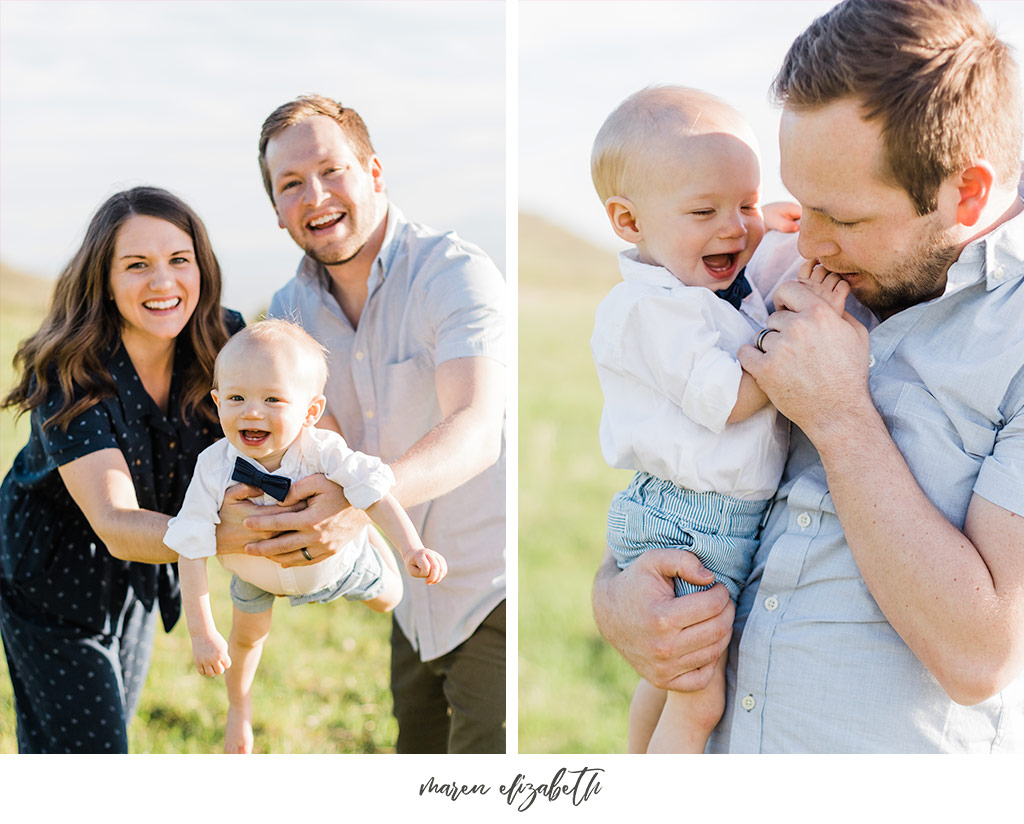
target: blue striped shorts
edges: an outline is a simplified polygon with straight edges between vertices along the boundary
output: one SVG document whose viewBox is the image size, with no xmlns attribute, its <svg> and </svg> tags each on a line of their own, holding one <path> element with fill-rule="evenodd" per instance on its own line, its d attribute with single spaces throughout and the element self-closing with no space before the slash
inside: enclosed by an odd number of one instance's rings
<svg viewBox="0 0 1024 824">
<path fill-rule="evenodd" d="M 712 492 L 696 492 L 638 471 L 628 487 L 614 496 L 609 509 L 607 538 L 620 568 L 624 569 L 646 550 L 657 548 L 679 548 L 694 553 L 719 582 L 725 585 L 735 602 L 748 577 L 758 545 L 758 530 L 762 516 L 768 504 L 767 500 L 740 500 Z M 680 596 L 708 588 L 675 579 L 676 596 Z"/>
</svg>

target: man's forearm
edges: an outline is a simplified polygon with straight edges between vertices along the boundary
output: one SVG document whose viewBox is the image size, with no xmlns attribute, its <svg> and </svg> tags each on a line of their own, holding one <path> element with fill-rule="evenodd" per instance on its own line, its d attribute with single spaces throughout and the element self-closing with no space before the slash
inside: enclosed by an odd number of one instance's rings
<svg viewBox="0 0 1024 824">
<path fill-rule="evenodd" d="M 438 497 L 458 487 L 493 464 L 500 455 L 502 436 L 501 421 L 485 411 L 470 407 L 455 412 L 432 429 L 391 466 L 397 481 L 392 493 L 405 509 Z"/>
<path fill-rule="evenodd" d="M 1006 557 L 1008 548 L 986 534 L 993 520 L 983 502 L 973 501 L 964 533 L 954 527 L 924 494 L 874 408 L 863 408 L 855 418 L 844 418 L 842 432 L 819 436 L 817 446 L 826 471 L 828 485 L 853 556 L 868 587 L 889 622 L 955 701 L 971 704 L 987 698 L 1015 676 L 1024 664 L 1024 622 L 1022 618 L 1022 580 Z M 985 509 L 985 518 L 970 517 L 980 509 Z M 988 538 L 977 545 L 970 539 Z"/>
<path fill-rule="evenodd" d="M 391 466 L 398 481 L 391 494 L 406 508 L 438 497 L 456 488 L 495 463 L 501 452 L 504 421 L 504 385 L 506 374 L 504 366 L 497 361 L 483 357 L 466 357 L 446 361 L 438 365 L 435 376 L 435 387 L 442 420 L 428 432 Z"/>
</svg>

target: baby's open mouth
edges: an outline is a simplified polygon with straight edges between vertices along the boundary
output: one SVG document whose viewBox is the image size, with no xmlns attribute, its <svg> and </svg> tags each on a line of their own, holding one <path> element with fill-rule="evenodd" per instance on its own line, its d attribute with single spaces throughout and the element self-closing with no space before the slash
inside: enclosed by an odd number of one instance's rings
<svg viewBox="0 0 1024 824">
<path fill-rule="evenodd" d="M 238 432 L 243 443 L 250 446 L 257 446 L 264 442 L 269 437 L 269 433 L 261 430 L 245 429 Z"/>
<path fill-rule="evenodd" d="M 702 259 L 706 269 L 713 278 L 723 280 L 729 278 L 734 274 L 738 255 L 738 253 L 724 253 L 704 256 Z"/>
</svg>

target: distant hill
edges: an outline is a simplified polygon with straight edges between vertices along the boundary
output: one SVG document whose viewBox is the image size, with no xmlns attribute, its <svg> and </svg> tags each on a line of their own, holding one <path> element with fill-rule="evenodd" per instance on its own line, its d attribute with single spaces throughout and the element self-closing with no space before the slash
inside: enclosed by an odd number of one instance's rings
<svg viewBox="0 0 1024 824">
<path fill-rule="evenodd" d="M 53 291 L 54 281 L 33 275 L 0 262 L 0 300 L 5 318 L 12 309 L 29 310 L 34 313 L 43 313 L 48 306 Z"/>
<path fill-rule="evenodd" d="M 535 215 L 519 213 L 519 268 L 518 272 L 520 289 L 553 289 L 604 293 L 619 280 L 619 276 L 615 253 L 601 248 L 578 236 Z"/>
</svg>

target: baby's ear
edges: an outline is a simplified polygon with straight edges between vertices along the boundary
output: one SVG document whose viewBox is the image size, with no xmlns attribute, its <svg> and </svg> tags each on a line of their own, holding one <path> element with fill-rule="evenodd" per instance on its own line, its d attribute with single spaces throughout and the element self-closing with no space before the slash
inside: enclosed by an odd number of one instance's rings
<svg viewBox="0 0 1024 824">
<path fill-rule="evenodd" d="M 636 220 L 634 203 L 629 199 L 619 196 L 612 196 L 605 201 L 606 213 L 617 236 L 631 244 L 636 244 L 642 240 L 642 236 Z"/>
<path fill-rule="evenodd" d="M 219 395 L 218 391 L 215 387 L 210 393 L 213 400 L 219 410 Z"/>
<path fill-rule="evenodd" d="M 313 426 L 319 421 L 325 410 L 326 406 L 326 399 L 324 395 L 320 395 L 311 400 L 304 423 L 308 426 Z"/>
</svg>

